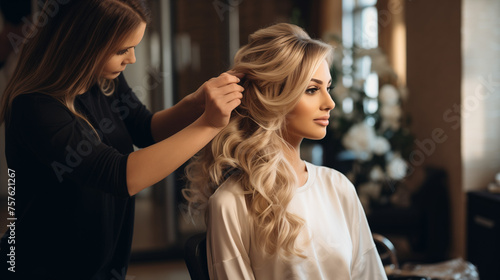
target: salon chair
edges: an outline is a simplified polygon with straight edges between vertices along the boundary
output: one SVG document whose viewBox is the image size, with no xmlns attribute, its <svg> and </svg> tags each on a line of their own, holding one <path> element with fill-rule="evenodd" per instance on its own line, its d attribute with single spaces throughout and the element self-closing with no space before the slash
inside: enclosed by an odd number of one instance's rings
<svg viewBox="0 0 500 280">
<path fill-rule="evenodd" d="M 375 233 L 372 234 L 378 252 L 387 274 L 388 274 L 388 280 L 431 280 L 430 278 L 422 276 L 409 276 L 391 275 L 391 271 L 399 270 L 399 263 L 397 257 L 395 248 L 391 241 L 382 235 Z"/>
<path fill-rule="evenodd" d="M 206 231 L 192 236 L 188 239 L 185 245 L 184 256 L 185 260 L 190 276 L 192 280 L 209 280 L 208 266 L 207 262 L 206 239 Z"/>
</svg>

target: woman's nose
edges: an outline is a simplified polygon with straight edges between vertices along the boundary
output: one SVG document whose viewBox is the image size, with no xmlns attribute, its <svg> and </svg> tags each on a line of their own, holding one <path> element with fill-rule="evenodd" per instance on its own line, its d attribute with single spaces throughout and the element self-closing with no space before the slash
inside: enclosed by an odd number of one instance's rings
<svg viewBox="0 0 500 280">
<path fill-rule="evenodd" d="M 134 64 L 136 62 L 135 49 L 133 48 L 131 48 L 130 54 L 129 54 L 124 62 L 124 64 Z"/>
<path fill-rule="evenodd" d="M 323 109 L 326 110 L 330 110 L 334 109 L 335 105 L 335 103 L 332 98 L 329 91 L 325 90 L 324 89 L 323 95 L 324 99 L 323 100 Z"/>
</svg>

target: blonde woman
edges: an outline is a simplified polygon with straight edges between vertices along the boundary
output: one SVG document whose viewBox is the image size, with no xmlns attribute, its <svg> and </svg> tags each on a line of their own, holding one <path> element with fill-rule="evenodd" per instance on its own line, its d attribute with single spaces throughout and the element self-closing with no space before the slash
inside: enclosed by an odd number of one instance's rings
<svg viewBox="0 0 500 280">
<path fill-rule="evenodd" d="M 327 129 L 330 112 L 335 106 L 330 96 L 331 80 L 329 69 L 333 53 L 330 46 L 317 40 L 312 40 L 300 27 L 282 23 L 258 31 L 250 36 L 249 43 L 241 48 L 234 58 L 234 69 L 246 75 L 243 84 L 245 91 L 241 104 L 235 111 L 229 123 L 187 167 L 188 187 L 183 192 L 192 207 L 207 210 L 207 245 L 210 278 L 217 279 L 386 279 L 366 218 L 353 186 L 343 174 L 331 169 L 313 165 L 300 159 L 300 144 L 303 139 L 320 139 L 324 137 Z"/>
<path fill-rule="evenodd" d="M 0 279 L 125 279 L 131 248 L 134 218 L 134 195 L 164 178 L 202 148 L 228 123 L 231 111 L 240 103 L 243 88 L 237 84 L 240 78 L 226 73 L 207 82 L 196 91 L 171 108 L 151 114 L 132 91 L 121 72 L 136 61 L 134 49 L 142 40 L 149 17 L 148 9 L 142 0 L 48 0 L 38 23 L 27 37 L 21 51 L 19 62 L 3 96 L 0 119 L 6 126 L 6 154 L 9 170 L 9 204 L 12 208 L 10 224 L 1 242 L 0 267 Z M 134 152 L 133 145 L 144 148 Z"/>
</svg>

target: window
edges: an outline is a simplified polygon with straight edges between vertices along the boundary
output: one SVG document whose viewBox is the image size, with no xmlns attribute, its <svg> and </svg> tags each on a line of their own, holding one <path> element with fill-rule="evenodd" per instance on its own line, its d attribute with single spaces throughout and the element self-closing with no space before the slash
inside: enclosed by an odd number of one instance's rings
<svg viewBox="0 0 500 280">
<path fill-rule="evenodd" d="M 379 107 L 377 101 L 379 84 L 378 83 L 378 75 L 372 71 L 372 58 L 369 56 L 360 56 L 359 54 L 364 50 L 374 49 L 378 47 L 378 14 L 375 5 L 377 0 L 343 0 L 342 38 L 342 42 L 344 47 L 344 57 L 342 63 L 342 83 L 346 88 L 359 87 L 366 93 L 362 101 L 365 113 L 368 115 L 375 113 Z M 346 114 L 352 109 L 352 101 L 351 97 L 347 97 L 343 102 L 343 109 Z"/>
</svg>

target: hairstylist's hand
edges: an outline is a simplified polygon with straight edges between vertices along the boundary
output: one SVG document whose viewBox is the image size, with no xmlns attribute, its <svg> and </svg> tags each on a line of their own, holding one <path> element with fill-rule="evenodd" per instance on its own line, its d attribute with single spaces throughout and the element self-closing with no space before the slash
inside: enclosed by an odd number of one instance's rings
<svg viewBox="0 0 500 280">
<path fill-rule="evenodd" d="M 229 71 L 223 73 L 219 76 L 215 78 L 213 78 L 206 82 L 201 86 L 194 92 L 187 96 L 188 99 L 191 103 L 193 105 L 200 109 L 200 114 L 204 111 L 206 103 L 206 95 L 209 94 L 208 91 L 209 87 L 206 87 L 214 83 L 217 83 L 217 79 L 218 80 L 226 78 L 227 74 L 230 76 L 234 76 L 240 79 L 245 76 L 244 75 L 244 74 L 234 72 L 233 70 L 229 70 Z"/>
<path fill-rule="evenodd" d="M 241 103 L 242 93 L 245 89 L 237 83 L 241 80 L 236 75 L 243 76 L 238 74 L 226 72 L 219 76 L 211 79 L 203 84 L 193 95 L 201 95 L 197 98 L 203 98 L 205 102 L 205 107 L 203 115 L 201 117 L 205 119 L 210 125 L 216 128 L 224 128 L 229 122 L 232 110 L 236 108 Z"/>
</svg>

